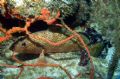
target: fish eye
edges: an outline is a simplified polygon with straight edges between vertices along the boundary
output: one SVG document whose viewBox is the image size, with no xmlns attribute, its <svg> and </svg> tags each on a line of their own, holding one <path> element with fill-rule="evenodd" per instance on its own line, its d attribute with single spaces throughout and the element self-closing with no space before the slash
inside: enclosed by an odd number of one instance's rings
<svg viewBox="0 0 120 79">
<path fill-rule="evenodd" d="M 24 42 L 23 41 L 22 46 L 26 46 L 26 43 Z"/>
</svg>

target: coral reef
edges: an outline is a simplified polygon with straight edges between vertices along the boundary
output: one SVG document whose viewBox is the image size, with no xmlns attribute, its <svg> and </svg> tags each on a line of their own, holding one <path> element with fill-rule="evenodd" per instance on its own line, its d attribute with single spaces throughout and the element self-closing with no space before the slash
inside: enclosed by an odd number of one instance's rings
<svg viewBox="0 0 120 79">
<path fill-rule="evenodd" d="M 45 57 L 46 61 L 50 63 L 54 63 L 59 64 L 66 68 L 70 73 L 72 77 L 76 76 L 77 73 L 78 75 L 78 79 L 79 79 L 79 77 L 87 79 L 87 78 L 104 79 L 114 79 L 118 78 L 119 79 L 119 69 L 120 47 L 120 34 L 119 36 L 120 30 L 120 1 L 118 0 L 18 0 L 1 0 L 0 3 L 0 64 L 6 64 L 15 65 L 18 67 L 14 68 L 0 67 L 0 79 L 2 78 L 11 79 L 15 78 L 19 72 L 19 67 L 22 67 L 11 59 L 12 54 L 13 52 L 8 48 L 10 44 L 14 43 L 15 39 L 20 39 L 18 37 L 25 36 L 25 35 L 30 36 L 36 40 L 37 35 L 33 35 L 29 33 L 32 32 L 40 31 L 44 31 L 41 28 L 45 30 L 51 29 L 50 26 L 55 32 L 59 33 L 63 32 L 69 36 L 68 39 L 71 39 L 73 33 L 73 37 L 78 38 L 79 42 L 83 45 L 84 50 L 78 52 L 58 53 L 51 55 Z M 20 77 L 20 79 L 22 79 L 44 78 L 43 76 L 49 77 L 51 78 L 60 79 L 62 78 L 67 79 L 68 77 L 61 69 L 52 67 L 39 68 L 37 67 L 25 67 L 25 71 L 23 73 Z M 115 48 L 115 50 L 113 54 L 109 63 L 104 58 L 110 53 L 108 51 L 111 46 Z M 44 38 L 40 39 L 48 44 L 54 45 L 52 46 L 55 47 L 56 43 L 52 42 L 48 39 L 45 39 L 44 34 L 43 35 Z M 93 61 L 94 65 L 95 74 L 93 75 L 92 76 L 92 71 L 89 66 L 92 62 L 91 61 L 91 57 Z M 31 63 L 35 62 L 38 58 L 37 57 L 33 55 L 33 59 L 25 61 L 25 62 L 29 62 Z M 87 45 L 86 45 L 79 40 L 83 40 L 87 41 Z M 82 38 L 78 35 L 79 33 L 85 37 Z M 62 18 L 65 23 L 64 22 L 63 24 L 61 20 Z M 89 55 L 89 51 L 91 52 L 91 56 L 90 56 Z M 20 35 L 23 31 L 24 35 Z M 64 40 L 67 41 L 61 43 L 66 43 L 68 40 Z M 13 36 L 16 34 L 17 38 Z M 56 41 L 57 38 L 52 39 Z M 91 75 L 89 72 L 90 69 Z M 82 73 L 83 74 L 78 74 L 78 73 Z M 54 28 L 54 26 L 56 27 L 58 28 Z M 30 58 L 32 58 L 31 55 Z M 67 26 L 68 28 L 65 27 Z M 67 29 L 68 31 L 65 30 Z M 88 44 L 88 49 L 87 47 Z M 23 57 L 26 58 L 28 57 Z M 24 66 L 26 65 L 25 63 Z"/>
<path fill-rule="evenodd" d="M 49 12 L 51 11 L 47 9 L 47 7 L 37 6 L 39 7 L 42 7 L 40 11 L 41 12 L 37 11 L 34 10 L 34 6 L 29 6 L 29 3 L 34 2 L 37 4 L 37 1 L 24 1 L 26 2 L 22 4 L 26 6 L 24 6 L 18 5 L 17 2 L 11 1 L 9 1 L 9 0 L 4 3 L 3 3 L 2 7 L 3 7 L 5 8 L 1 10 L 1 13 L 4 13 L 0 15 L 4 18 L 10 19 L 15 18 L 20 20 L 24 20 L 25 22 L 25 23 L 24 27 L 14 27 L 14 26 L 10 29 L 8 30 L 4 29 L 5 26 L 0 27 L 0 31 L 4 33 L 6 35 L 2 37 L 0 37 L 0 42 L 4 42 L 4 41 L 8 40 L 13 37 L 12 33 L 13 34 L 17 32 L 24 32 L 29 37 L 33 38 L 37 40 L 42 40 L 42 41 L 47 43 L 51 45 L 51 47 L 54 46 L 54 47 L 59 46 L 62 44 L 63 44 L 70 40 L 71 38 L 75 37 L 77 38 L 77 42 L 78 40 L 83 46 L 86 51 L 87 54 L 90 61 L 91 68 L 90 69 L 90 78 L 93 79 L 94 75 L 93 76 L 94 72 L 94 68 L 92 59 L 90 55 L 90 52 L 87 46 L 84 42 L 81 36 L 76 32 L 70 28 L 65 24 L 63 20 L 59 20 L 61 21 L 61 24 L 57 24 L 55 23 L 56 21 L 60 16 L 60 10 L 56 11 L 57 12 L 55 17 L 54 18 L 50 18 L 53 16 L 49 16 L 55 11 Z M 35 22 L 37 20 L 41 20 L 48 24 L 49 25 L 56 25 L 56 27 L 59 26 L 62 28 L 60 29 L 64 28 L 68 30 L 70 33 L 71 31 L 71 35 L 68 35 L 68 37 L 62 40 L 56 42 L 60 42 L 58 43 L 57 43 L 44 37 L 33 34 L 32 35 L 28 29 L 31 25 L 31 24 Z M 17 68 L 19 68 L 22 70 L 18 73 L 20 74 L 15 78 L 18 79 L 22 72 L 24 67 L 27 66 L 35 67 L 37 66 L 41 66 L 45 67 L 43 66 L 55 67 L 59 67 L 67 74 L 70 79 L 72 79 L 72 77 L 65 68 L 58 64 L 48 64 L 45 62 L 40 62 L 42 61 L 37 62 L 34 64 L 27 64 L 21 61 L 15 57 L 15 52 L 13 48 L 13 50 L 12 59 L 19 63 L 20 64 L 22 64 L 22 68 L 21 66 L 15 66 L 0 64 L 2 66 Z M 45 51 L 43 50 L 48 50 L 43 48 L 42 49 L 42 50 L 39 58 L 41 59 L 41 55 L 43 57 L 41 54 L 43 54 L 44 56 Z M 33 14 L 30 13 L 32 13 L 31 10 L 37 12 L 41 13 L 39 14 L 37 14 L 33 12 Z M 52 50 L 51 53 L 55 51 L 56 50 Z M 68 52 L 70 51 L 67 48 Z M 35 9 L 36 7 L 37 5 L 35 5 Z M 31 51 L 33 50 L 28 49 Z M 40 10 L 38 8 L 36 9 Z M 25 42 L 24 46 L 26 44 Z M 37 44 L 35 43 L 34 43 L 35 45 Z M 43 0 L 42 2 L 44 2 Z M 26 3 L 27 5 L 25 5 Z M 35 40 L 34 42 L 36 42 Z M 37 51 L 36 49 L 35 51 Z M 24 52 L 26 52 L 25 50 Z M 34 53 L 33 51 L 32 53 Z M 78 74 L 77 76 L 79 76 Z M 27 7 L 28 6 L 28 9 Z M 31 7 L 33 8 L 30 8 Z M 6 19 L 5 20 L 6 22 Z M 54 41 L 54 38 L 53 39 Z"/>
</svg>

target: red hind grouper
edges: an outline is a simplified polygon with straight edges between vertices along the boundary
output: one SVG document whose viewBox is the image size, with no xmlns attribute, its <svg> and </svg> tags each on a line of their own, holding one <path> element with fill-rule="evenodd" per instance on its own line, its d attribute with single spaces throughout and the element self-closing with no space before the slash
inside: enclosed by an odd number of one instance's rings
<svg viewBox="0 0 120 79">
<path fill-rule="evenodd" d="M 64 52 L 79 51 L 84 50 L 84 48 L 79 41 L 77 41 L 74 37 L 69 40 L 66 42 L 60 45 L 56 46 L 49 44 L 46 42 L 42 40 L 37 39 L 29 36 L 24 37 L 19 39 L 14 43 L 13 44 L 11 47 L 11 51 L 12 50 L 16 52 L 21 53 L 25 52 L 23 53 L 34 54 L 40 54 L 44 48 L 45 50 L 44 54 L 47 54 L 45 53 L 49 54 L 60 53 Z M 42 31 L 34 33 L 33 34 L 43 37 L 54 42 L 58 42 L 62 40 L 67 38 L 69 36 L 61 33 L 52 32 L 48 30 L 46 31 Z M 90 52 L 91 50 L 91 55 L 96 56 L 100 53 L 98 51 L 100 51 L 102 48 L 101 49 L 102 45 L 101 43 L 96 43 L 96 44 L 89 46 Z M 87 45 L 89 42 L 88 38 L 82 34 L 81 35 L 84 40 Z M 95 50 L 99 50 L 97 51 Z"/>
</svg>

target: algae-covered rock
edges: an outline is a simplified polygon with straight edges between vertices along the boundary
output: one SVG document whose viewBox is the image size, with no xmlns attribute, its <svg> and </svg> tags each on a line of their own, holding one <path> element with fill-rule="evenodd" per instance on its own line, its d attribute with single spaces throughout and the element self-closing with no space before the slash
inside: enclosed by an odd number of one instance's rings
<svg viewBox="0 0 120 79">
<path fill-rule="evenodd" d="M 82 78 L 89 79 L 89 75 L 88 74 L 84 74 L 86 71 L 86 73 L 89 72 L 89 67 L 87 66 L 83 67 L 85 66 L 79 66 L 78 64 L 80 60 L 80 56 L 77 54 L 81 52 L 70 52 L 72 53 L 68 52 L 70 53 L 57 53 L 53 55 L 50 55 L 50 57 L 45 57 L 46 61 L 49 63 L 59 64 L 67 69 L 68 71 L 72 76 L 73 78 L 76 74 L 80 73 L 83 74 L 83 75 L 75 79 L 80 79 Z M 36 79 L 41 76 L 45 76 L 50 77 L 56 79 L 68 79 L 68 77 L 63 70 L 62 70 L 58 67 L 59 68 L 51 67 L 25 67 L 25 69 L 20 77 L 20 79 L 31 79 L 35 78 Z M 93 60 L 95 67 L 95 78 L 100 78 L 105 76 L 107 69 L 107 65 L 106 60 L 101 59 L 97 58 L 94 58 L 93 56 Z M 14 78 L 18 75 L 19 71 L 19 69 L 15 68 L 4 68 L 2 69 L 3 71 L 2 75 L 3 74 L 5 79 L 10 78 L 8 79 L 12 79 Z M 25 62 L 29 63 L 33 63 L 37 62 L 37 60 L 38 58 L 31 60 Z M 14 63 L 14 65 L 18 65 L 19 67 L 19 65 Z"/>
</svg>

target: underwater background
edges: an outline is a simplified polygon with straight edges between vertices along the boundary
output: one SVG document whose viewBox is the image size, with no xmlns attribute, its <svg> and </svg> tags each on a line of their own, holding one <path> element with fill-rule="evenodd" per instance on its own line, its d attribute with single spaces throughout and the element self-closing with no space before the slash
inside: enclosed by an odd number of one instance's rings
<svg viewBox="0 0 120 79">
<path fill-rule="evenodd" d="M 94 79 L 120 79 L 120 26 L 120 0 L 1 0 L 0 3 L 0 26 L 5 29 L 8 30 L 12 28 L 13 27 L 24 27 L 25 25 L 26 20 L 24 19 L 29 17 L 31 18 L 36 16 L 41 15 L 40 10 L 45 7 L 49 9 L 51 14 L 50 14 L 52 18 L 56 16 L 58 10 L 59 10 L 61 15 L 60 16 L 69 27 L 74 30 L 78 33 L 79 33 L 88 38 L 83 38 L 83 40 L 87 40 L 88 46 L 90 50 L 95 70 Z M 77 79 L 90 79 L 90 73 L 89 75 L 90 67 L 89 63 L 90 64 L 88 56 L 82 57 L 83 56 L 84 56 L 85 51 L 81 51 L 71 52 L 73 51 L 65 53 L 67 52 L 60 53 L 50 54 L 50 56 L 46 56 L 45 59 L 48 63 L 60 64 L 62 66 L 66 68 L 73 78 L 77 75 L 75 74 L 81 73 L 80 77 L 74 78 Z M 17 63 L 11 59 L 11 58 L 13 51 L 9 49 L 11 45 L 14 44 L 15 40 L 22 36 L 25 36 L 25 34 L 14 33 L 12 38 L 6 41 L 0 42 L 0 79 L 15 79 L 18 74 L 20 70 L 19 68 L 12 68 L 1 66 L 1 64 L 8 64 L 17 66 L 21 65 Z M 52 79 L 69 79 L 67 75 L 66 75 L 64 71 L 57 67 L 25 67 L 24 72 L 20 75 L 19 79 L 45 79 L 43 78 L 38 78 L 42 76 L 46 77 L 50 77 Z M 29 29 L 30 32 L 36 32 L 41 31 L 48 30 L 51 26 L 40 20 L 41 21 L 36 21 L 32 23 L 30 28 Z M 34 56 L 30 56 L 30 60 L 26 60 L 25 62 L 33 63 L 37 61 L 38 57 L 37 55 L 37 57 L 33 55 Z M 5 35 L 0 29 L 0 37 L 6 36 Z M 24 18 L 16 18 L 18 14 L 24 17 Z M 69 32 L 63 29 L 62 32 L 67 32 L 69 35 Z M 27 59 L 26 55 L 23 59 Z M 55 28 L 55 32 L 58 28 Z M 60 22 L 58 19 L 58 23 Z M 58 30 L 56 31 L 59 32 Z"/>
</svg>

